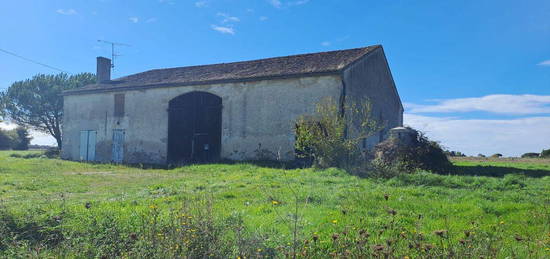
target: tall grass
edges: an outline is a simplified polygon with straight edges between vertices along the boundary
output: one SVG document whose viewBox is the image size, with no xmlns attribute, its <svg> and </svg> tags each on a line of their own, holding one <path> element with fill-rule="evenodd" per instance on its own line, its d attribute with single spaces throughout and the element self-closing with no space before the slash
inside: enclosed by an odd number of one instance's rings
<svg viewBox="0 0 550 259">
<path fill-rule="evenodd" d="M 333 168 L 324 170 L 304 169 L 283 170 L 271 167 L 246 164 L 193 165 L 169 170 L 131 168 L 122 166 L 85 164 L 44 158 L 19 158 L 0 152 L 0 257 L 11 258 L 75 258 L 332 258 L 544 258 L 550 255 L 550 176 L 530 177 L 526 174 L 512 173 L 497 177 L 420 173 L 403 175 L 389 179 L 362 179 Z M 545 170 L 542 166 L 533 164 L 531 170 Z"/>
<path fill-rule="evenodd" d="M 297 216 L 301 207 L 308 201 L 296 201 L 296 211 L 284 211 L 280 213 L 296 213 L 288 217 L 293 234 L 282 238 L 274 233 L 261 233 L 244 225 L 243 216 L 237 212 L 225 217 L 217 217 L 212 210 L 213 200 L 207 194 L 197 199 L 186 199 L 167 210 L 162 210 L 154 203 L 145 208 L 128 210 L 108 211 L 86 203 L 84 213 L 79 214 L 63 210 L 55 215 L 38 220 L 27 214 L 19 218 L 9 213 L 6 208 L 0 208 L 0 255 L 11 258 L 20 257 L 46 257 L 151 258 L 349 258 L 502 258 L 543 258 L 549 254 L 550 236 L 541 239 L 517 234 L 510 235 L 506 230 L 508 222 L 502 221 L 483 226 L 475 220 L 460 229 L 450 225 L 451 216 L 445 216 L 445 227 L 429 232 L 423 232 L 423 226 L 426 222 L 424 214 L 415 214 L 414 219 L 410 217 L 411 211 L 396 210 L 390 206 L 390 201 L 395 198 L 387 194 L 383 196 L 386 204 L 380 213 L 384 215 L 374 222 L 370 221 L 368 215 L 356 218 L 352 224 L 345 224 L 333 232 L 302 233 L 300 225 L 306 223 Z M 531 216 L 545 222 L 550 221 L 548 212 L 539 211 Z M 331 224 L 339 224 L 335 218 Z M 279 205 L 274 201 L 273 206 Z"/>
</svg>

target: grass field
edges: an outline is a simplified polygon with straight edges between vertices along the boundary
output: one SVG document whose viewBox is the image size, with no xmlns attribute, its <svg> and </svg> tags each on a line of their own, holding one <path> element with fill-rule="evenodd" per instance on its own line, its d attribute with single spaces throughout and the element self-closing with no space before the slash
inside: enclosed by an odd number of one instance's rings
<svg viewBox="0 0 550 259">
<path fill-rule="evenodd" d="M 461 159 L 453 161 L 457 168 L 457 175 L 442 175 L 427 173 L 404 175 L 390 179 L 360 179 L 337 169 L 320 170 L 308 169 L 285 170 L 274 166 L 263 166 L 245 163 L 231 164 L 196 165 L 170 169 L 150 169 L 113 165 L 97 165 L 42 158 L 16 158 L 13 154 L 25 155 L 29 153 L 4 151 L 0 155 L 0 237 L 0 257 L 19 257 L 174 257 L 184 254 L 189 258 L 206 256 L 214 258 L 291 257 L 296 254 L 300 257 L 363 257 L 426 258 L 443 257 L 550 258 L 550 162 L 543 160 L 483 160 Z"/>
</svg>

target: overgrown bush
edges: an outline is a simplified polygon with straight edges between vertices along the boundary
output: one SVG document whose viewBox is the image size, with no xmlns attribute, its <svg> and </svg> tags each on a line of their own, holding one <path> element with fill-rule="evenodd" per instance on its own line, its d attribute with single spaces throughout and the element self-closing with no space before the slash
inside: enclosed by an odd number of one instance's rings
<svg viewBox="0 0 550 259">
<path fill-rule="evenodd" d="M 542 150 L 541 154 L 540 152 L 540 157 L 543 158 L 550 158 L 550 149 L 545 149 L 547 150 Z"/>
<path fill-rule="evenodd" d="M 321 168 L 338 167 L 352 173 L 358 173 L 364 170 L 366 161 L 360 148 L 360 143 L 380 130 L 380 123 L 372 117 L 370 101 L 366 100 L 346 105 L 340 108 L 332 98 L 326 98 L 316 105 L 316 115 L 312 116 L 303 116 L 299 118 L 296 124 L 296 153 L 299 158 L 306 161 L 311 161 L 314 166 Z"/>
<path fill-rule="evenodd" d="M 501 158 L 503 155 L 499 153 L 498 153 L 491 155 L 491 158 Z"/>
<path fill-rule="evenodd" d="M 431 141 L 422 133 L 417 131 L 416 138 L 412 138 L 411 143 L 404 144 L 397 138 L 390 138 L 377 145 L 375 149 L 376 157 L 374 164 L 376 170 L 380 171 L 381 176 L 392 177 L 400 173 L 409 173 L 418 170 L 423 170 L 435 172 L 445 172 L 451 169 L 452 165 L 447 156 L 439 144 L 435 141 Z"/>
<path fill-rule="evenodd" d="M 44 155 L 48 158 L 59 158 L 60 156 L 60 150 L 57 148 L 48 148 L 44 153 Z"/>
</svg>

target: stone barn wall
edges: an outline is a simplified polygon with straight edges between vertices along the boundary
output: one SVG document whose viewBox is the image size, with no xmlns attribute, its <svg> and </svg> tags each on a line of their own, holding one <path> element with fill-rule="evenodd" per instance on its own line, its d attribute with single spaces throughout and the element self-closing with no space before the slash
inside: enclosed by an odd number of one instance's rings
<svg viewBox="0 0 550 259">
<path fill-rule="evenodd" d="M 289 160 L 294 159 L 294 123 L 300 115 L 313 113 L 316 105 L 322 98 L 331 97 L 338 101 L 342 93 L 342 79 L 336 75 L 248 82 L 176 87 L 154 88 L 139 90 L 117 91 L 64 96 L 64 103 L 63 148 L 62 155 L 63 159 L 79 160 L 80 138 L 80 130 L 93 130 L 97 132 L 95 161 L 110 162 L 112 155 L 112 141 L 114 128 L 125 130 L 124 153 L 123 163 L 142 163 L 165 164 L 167 160 L 168 126 L 168 104 L 170 100 L 180 95 L 194 91 L 204 91 L 220 96 L 223 102 L 222 115 L 222 132 L 221 157 L 236 160 L 257 159 L 259 154 Z M 114 94 L 125 94 L 125 112 L 123 117 L 114 117 Z"/>
<path fill-rule="evenodd" d="M 353 64 L 343 72 L 343 78 L 345 86 L 346 100 L 348 104 L 368 98 L 371 103 L 373 117 L 382 122 L 385 129 L 377 134 L 367 139 L 365 144 L 366 148 L 372 148 L 386 137 L 388 130 L 395 127 L 402 126 L 403 122 L 403 108 L 390 71 L 384 52 L 382 48 L 378 48 Z M 350 134 L 356 134 L 357 124 L 350 128 Z"/>
</svg>

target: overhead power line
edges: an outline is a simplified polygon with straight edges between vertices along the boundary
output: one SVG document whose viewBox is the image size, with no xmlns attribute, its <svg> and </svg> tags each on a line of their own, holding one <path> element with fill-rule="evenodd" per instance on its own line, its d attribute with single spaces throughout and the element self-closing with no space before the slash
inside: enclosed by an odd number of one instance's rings
<svg viewBox="0 0 550 259">
<path fill-rule="evenodd" d="M 8 51 L 0 48 L 0 52 L 4 52 L 5 53 L 16 57 L 32 63 L 46 67 L 54 70 L 66 73 L 70 73 L 68 72 L 63 70 L 37 61 L 27 58 L 13 52 Z"/>
</svg>

